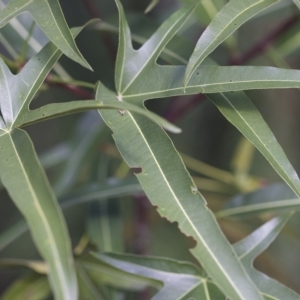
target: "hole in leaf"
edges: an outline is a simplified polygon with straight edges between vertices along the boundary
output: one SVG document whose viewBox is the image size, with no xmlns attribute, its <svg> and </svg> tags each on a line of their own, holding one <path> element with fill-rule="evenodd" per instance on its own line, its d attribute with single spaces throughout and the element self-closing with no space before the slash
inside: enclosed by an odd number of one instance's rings
<svg viewBox="0 0 300 300">
<path fill-rule="evenodd" d="M 135 173 L 133 174 L 138 174 L 142 173 L 142 168 L 140 167 L 132 167 L 131 170 Z"/>
</svg>

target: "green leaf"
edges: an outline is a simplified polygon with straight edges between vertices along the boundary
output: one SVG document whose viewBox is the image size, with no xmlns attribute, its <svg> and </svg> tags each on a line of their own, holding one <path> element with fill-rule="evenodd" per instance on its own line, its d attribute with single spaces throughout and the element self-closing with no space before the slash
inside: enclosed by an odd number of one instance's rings
<svg viewBox="0 0 300 300">
<path fill-rule="evenodd" d="M 40 27 L 51 41 L 66 55 L 83 66 L 92 69 L 82 56 L 77 47 L 66 22 L 58 0 L 10 0 L 6 7 L 0 11 L 0 28 L 6 25 L 11 19 L 20 14 L 27 11 L 30 13 L 35 21 Z"/>
<path fill-rule="evenodd" d="M 217 218 L 230 217 L 243 217 L 259 215 L 265 213 L 277 213 L 290 212 L 295 210 L 299 210 L 300 206 L 300 199 L 297 199 L 296 194 L 292 191 L 288 185 L 281 183 L 283 184 L 274 184 L 258 190 L 251 193 L 245 194 L 240 194 L 232 198 L 224 208 L 215 214 Z"/>
<path fill-rule="evenodd" d="M 300 9 L 300 0 L 293 0 L 294 4 Z"/>
<path fill-rule="evenodd" d="M 259 89 L 288 88 L 300 88 L 300 70 L 283 69 L 272 67 L 240 66 L 220 66 L 212 65 L 210 61 L 208 62 L 199 66 L 196 70 L 184 92 L 183 79 L 185 68 L 184 66 L 157 66 L 151 70 L 147 76 L 149 84 L 145 86 L 142 79 L 137 81 L 127 92 L 123 97 L 123 101 L 128 101 L 132 103 L 140 103 L 146 99 L 202 93 L 218 93 L 232 91 Z"/>
<path fill-rule="evenodd" d="M 300 296 L 290 289 L 277 281 L 258 271 L 253 268 L 253 263 L 254 259 L 266 249 L 270 245 L 280 232 L 290 218 L 292 214 L 288 214 L 273 219 L 263 225 L 251 234 L 233 246 L 235 250 L 250 277 L 259 289 L 263 296 L 267 299 L 273 299 L 280 300 L 284 299 L 299 300 Z"/>
<path fill-rule="evenodd" d="M 159 2 L 159 0 L 151 0 L 150 4 L 149 4 L 145 10 L 145 13 L 149 13 Z"/>
<path fill-rule="evenodd" d="M 62 54 L 54 45 L 53 43 L 48 43 L 38 54 L 28 61 L 21 71 L 21 72 L 16 75 L 12 74 L 4 62 L 0 59 L 0 74 L 1 84 L 0 91 L 3 96 L 0 101 L 2 117 L 8 129 L 22 125 L 22 119 L 26 119 L 27 115 L 25 114 L 30 113 L 29 106 L 33 98 L 42 84 L 45 78 L 52 68 L 53 66 Z M 73 34 L 76 35 L 84 28 L 76 28 L 72 30 Z M 33 110 L 31 114 L 35 114 Z"/>
<path fill-rule="evenodd" d="M 19 74 L 13 75 L 4 62 L 0 59 L 0 76 L 3 82 L 0 92 L 6 97 L 0 100 L 2 115 L 7 128 L 20 127 L 56 117 L 78 112 L 94 109 L 112 109 L 125 110 L 129 109 L 142 114 L 150 118 L 172 132 L 176 133 L 181 132 L 179 128 L 153 113 L 141 107 L 124 102 L 118 101 L 113 93 L 107 90 L 103 97 L 111 98 L 110 103 L 103 104 L 102 99 L 81 101 L 72 101 L 65 103 L 59 103 L 49 104 L 34 110 L 30 110 L 29 106 L 32 99 L 55 63 L 62 54 L 52 43 L 48 43 L 43 49 L 26 64 Z M 71 30 L 76 36 L 83 28 L 76 28 Z M 99 82 L 98 88 L 104 89 Z"/>
<path fill-rule="evenodd" d="M 134 179 L 130 178 L 125 180 L 115 182 L 108 179 L 107 184 L 103 184 L 99 185 L 99 183 L 93 183 L 75 190 L 70 193 L 59 199 L 61 203 L 61 208 L 64 210 L 74 206 L 99 200 L 103 200 L 118 197 L 126 196 L 131 195 L 135 193 L 142 193 L 143 191 L 139 183 Z M 12 226 L 10 227 L 0 235 L 0 251 L 15 241 L 19 237 L 24 233 L 28 231 L 28 227 L 26 222 L 22 221 L 17 222 Z"/>
<path fill-rule="evenodd" d="M 44 300 L 50 296 L 50 288 L 46 276 L 42 276 L 38 274 L 31 274 L 27 276 L 14 282 L 4 293 L 1 298 L 1 300 Z"/>
<path fill-rule="evenodd" d="M 168 20 L 164 22 L 154 35 L 137 51 L 133 49 L 131 41 L 130 29 L 129 29 L 121 3 L 117 0 L 116 2 L 119 10 L 120 24 L 119 30 L 120 34 L 119 39 L 118 58 L 116 62 L 115 79 L 116 89 L 120 100 L 130 92 L 132 86 L 136 86 L 138 81 L 142 80 L 142 89 L 146 85 L 150 87 L 152 86 L 152 82 L 148 80 L 145 83 L 145 77 L 147 77 L 151 74 L 151 70 L 156 67 L 156 60 L 166 45 L 191 15 L 193 13 L 194 7 L 184 8 L 173 14 Z"/>
<path fill-rule="evenodd" d="M 77 282 L 71 252 L 71 246 L 67 231 L 65 222 L 43 170 L 40 165 L 29 137 L 25 132 L 19 129 L 14 130 L 1 136 L 0 139 L 1 148 L 0 153 L 0 160 L 1 180 L 3 184 L 7 189 L 12 199 L 25 218 L 27 222 L 36 245 L 43 258 L 47 261 L 49 269 L 49 280 L 57 299 L 76 299 L 77 295 Z"/>
<path fill-rule="evenodd" d="M 213 215 L 207 207 L 204 199 L 197 190 L 172 142 L 161 128 L 151 121 L 128 111 L 123 116 L 113 111 L 100 111 L 101 115 L 108 126 L 112 129 L 114 138 L 121 154 L 130 167 L 140 168 L 141 172 L 136 174 L 145 192 L 153 205 L 157 206 L 160 214 L 172 222 L 177 222 L 181 231 L 185 234 L 194 238 L 198 244 L 191 251 L 208 273 L 228 296 L 234 299 L 261 299 L 261 297 L 244 272 L 230 245 L 223 235 Z M 140 81 L 140 90 L 147 89 L 154 84 L 164 83 L 160 75 L 153 80 L 152 69 L 157 70 L 156 59 L 167 43 L 192 13 L 193 9 L 184 9 L 177 12 L 167 20 L 145 44 L 137 52 L 132 49 L 130 33 L 120 2 L 116 1 L 119 9 L 120 19 L 120 31 L 118 55 L 116 65 L 116 87 L 119 99 L 125 100 L 125 96 Z M 101 97 L 102 90 L 99 88 L 96 98 Z M 166 76 L 163 80 L 169 80 Z"/>
<path fill-rule="evenodd" d="M 0 235 L 0 251 L 1 251 L 6 247 L 12 243 L 14 241 L 20 236 L 28 230 L 28 227 L 25 221 L 22 220 L 22 221 L 17 222 L 2 233 Z"/>
<path fill-rule="evenodd" d="M 90 278 L 87 273 L 81 265 L 79 261 L 78 263 L 77 261 L 76 266 L 78 277 L 80 293 L 79 295 L 79 299 L 99 300 L 103 300 L 105 299 L 100 292 L 97 287 Z"/>
<path fill-rule="evenodd" d="M 80 264 L 84 269 L 88 275 L 97 286 L 100 286 L 104 284 L 123 289 L 135 291 L 142 291 L 145 287 L 150 286 L 157 288 L 163 287 L 161 282 L 152 278 L 149 278 L 143 274 L 132 272 L 127 272 L 123 270 L 118 266 L 105 259 L 99 255 L 89 255 L 79 260 Z"/>
<path fill-rule="evenodd" d="M 190 59 L 186 70 L 184 82 L 185 87 L 188 83 L 196 69 L 211 52 L 244 23 L 255 15 L 269 6 L 279 1 L 280 0 L 248 0 L 244 1 L 236 0 L 231 0 L 222 10 L 218 12 L 201 36 Z"/>
<path fill-rule="evenodd" d="M 47 274 L 47 265 L 44 263 L 46 262 L 30 260 L 20 259 L 0 259 L 0 267 L 9 268 L 23 268 L 25 267 L 30 269 L 36 272 L 37 273 L 43 274 Z"/>
<path fill-rule="evenodd" d="M 222 288 L 229 295 L 234 299 L 239 299 L 239 288 L 247 293 L 244 297 L 248 296 L 259 300 L 259 296 L 247 284 L 247 280 L 228 244 L 211 213 L 206 206 L 205 200 L 197 191 L 194 184 L 184 166 L 181 159 L 168 137 L 156 124 L 128 112 L 121 118 L 113 112 L 102 112 L 101 115 L 114 132 L 113 136 L 120 152 L 127 163 L 132 167 L 140 167 L 142 171 L 137 177 L 153 205 L 157 206 L 160 214 L 173 222 L 178 222 L 180 230 L 187 235 L 193 237 L 197 242 L 197 246 L 191 250 L 194 255 L 202 264 L 206 270 Z M 138 148 L 140 155 L 133 155 L 133 151 Z M 135 144 L 127 143 L 135 137 Z"/>
<path fill-rule="evenodd" d="M 208 94 L 208 96 L 213 103 L 217 106 L 220 111 L 227 119 L 230 122 L 250 141 L 254 144 L 257 149 L 261 152 L 277 172 L 300 198 L 300 181 L 295 170 L 290 163 L 280 145 L 257 109 L 243 92 L 232 92 L 230 93 Z"/>
<path fill-rule="evenodd" d="M 87 270 L 92 268 L 91 262 L 93 262 L 95 271 L 98 264 L 99 274 L 101 271 L 100 266 L 105 265 L 116 271 L 110 275 L 107 271 L 107 282 L 112 281 L 114 286 L 119 287 L 123 286 L 130 290 L 134 290 L 138 289 L 135 283 L 132 283 L 132 279 L 135 278 L 140 281 L 148 284 L 146 285 L 153 286 L 160 291 L 151 299 L 179 299 L 201 282 L 201 277 L 194 274 L 186 274 L 178 272 L 169 272 L 167 268 L 168 263 L 172 264 L 174 269 L 175 261 L 161 259 L 143 258 L 127 255 L 120 255 L 114 254 L 112 259 L 112 257 L 100 254 L 93 254 L 93 258 L 89 258 L 89 264 L 85 261 L 81 263 Z M 179 272 L 181 266 L 184 272 L 184 263 L 178 263 L 177 268 Z M 119 272 L 119 282 L 116 282 L 117 276 Z M 157 269 L 157 263 L 161 264 Z M 138 263 L 134 262 L 138 259 Z M 145 262 L 146 266 L 142 263 Z M 104 273 L 105 269 L 102 272 Z"/>
</svg>

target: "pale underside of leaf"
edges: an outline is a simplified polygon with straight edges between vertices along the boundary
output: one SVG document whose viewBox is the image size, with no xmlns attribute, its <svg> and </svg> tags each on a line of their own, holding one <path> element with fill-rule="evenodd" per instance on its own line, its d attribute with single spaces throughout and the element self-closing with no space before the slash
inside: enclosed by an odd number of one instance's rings
<svg viewBox="0 0 300 300">
<path fill-rule="evenodd" d="M 0 28 L 4 26 L 14 17 L 26 11 L 30 12 L 34 19 L 52 42 L 66 55 L 83 66 L 92 69 L 82 56 L 77 47 L 66 22 L 59 3 L 58 0 L 10 0 L 6 7 L 0 11 Z"/>
<path fill-rule="evenodd" d="M 158 283 L 161 282 L 163 286 L 159 291 L 152 299 L 154 300 L 165 299 L 181 299 L 188 292 L 200 283 L 201 285 L 202 278 L 198 276 L 187 274 L 174 273 L 161 270 L 121 260 L 120 260 L 103 255 L 94 254 L 93 256 L 99 260 L 99 262 L 103 262 L 111 266 L 139 277 L 141 278 L 149 278 L 149 284 L 151 285 L 151 280 L 153 280 L 153 286 L 159 287 Z"/>
<path fill-rule="evenodd" d="M 7 189 L 13 200 L 26 219 L 30 228 L 34 240 L 41 254 L 48 264 L 49 268 L 49 279 L 55 295 L 59 299 L 67 299 L 72 300 L 77 298 L 77 284 L 69 240 L 63 217 L 56 203 L 55 198 L 43 171 L 38 161 L 31 142 L 27 134 L 23 131 L 17 129 L 0 137 L 1 138 L 1 149 L 0 153 L 1 175 L 1 181 Z"/>
<path fill-rule="evenodd" d="M 258 13 L 280 0 L 246 0 L 242 1 L 238 0 L 231 0 L 224 6 L 222 10 L 218 12 L 201 36 L 189 61 L 186 71 L 184 82 L 185 87 L 188 83 L 196 69 L 211 52 L 244 23 Z"/>
</svg>

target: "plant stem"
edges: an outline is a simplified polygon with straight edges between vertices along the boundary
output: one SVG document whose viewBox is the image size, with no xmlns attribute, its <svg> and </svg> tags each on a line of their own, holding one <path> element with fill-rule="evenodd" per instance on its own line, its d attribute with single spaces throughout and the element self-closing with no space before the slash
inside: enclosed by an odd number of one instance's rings
<svg viewBox="0 0 300 300">
<path fill-rule="evenodd" d="M 293 26 L 299 19 L 299 15 L 297 14 L 287 19 L 278 26 L 278 27 L 273 30 L 256 44 L 250 49 L 240 56 L 233 57 L 230 62 L 231 65 L 241 65 L 257 56 L 262 54 L 266 52 L 270 45 L 278 38 L 287 30 Z"/>
<path fill-rule="evenodd" d="M 87 82 L 77 80 L 69 79 L 63 79 L 59 77 L 54 75 L 50 75 L 49 77 L 48 75 L 48 82 L 58 83 L 70 85 L 74 85 L 88 88 L 93 89 L 95 89 L 95 84 L 94 84 Z"/>
</svg>

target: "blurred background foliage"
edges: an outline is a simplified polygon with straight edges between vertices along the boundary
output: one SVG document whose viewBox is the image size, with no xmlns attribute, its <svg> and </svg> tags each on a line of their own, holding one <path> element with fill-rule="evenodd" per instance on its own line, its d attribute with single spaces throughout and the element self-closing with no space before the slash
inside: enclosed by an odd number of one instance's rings
<svg viewBox="0 0 300 300">
<path fill-rule="evenodd" d="M 146 255 L 162 256 L 197 263 L 187 249 L 194 246 L 194 240 L 182 235 L 176 225 L 161 218 L 150 204 L 136 181 L 133 173 L 122 160 L 111 137 L 111 133 L 95 111 L 43 122 L 26 128 L 31 137 L 52 185 L 62 205 L 72 239 L 75 254 L 81 254 L 86 247 L 103 251 L 123 252 Z M 278 195 L 278 199 L 289 199 L 294 197 L 285 185 L 275 185 L 281 180 L 261 154 L 225 119 L 208 99 L 201 95 L 195 95 L 148 101 L 147 107 L 175 123 L 183 130 L 182 134 L 171 136 L 199 189 L 204 194 L 210 208 L 214 211 L 225 234 L 232 243 L 237 242 L 277 213 L 269 210 L 234 215 L 222 214 L 223 207 L 235 207 L 255 200 L 256 194 L 250 194 L 251 199 L 242 195 L 265 188 L 263 201 L 269 201 Z M 92 18 L 101 18 L 100 22 L 86 30 L 78 37 L 77 43 L 83 55 L 93 68 L 93 73 L 63 57 L 43 86 L 33 105 L 37 107 L 47 103 L 79 99 L 92 99 L 94 89 L 74 84 L 73 80 L 95 83 L 99 79 L 108 87 L 114 88 L 114 66 L 117 49 L 118 14 L 113 0 L 60 0 L 61 6 L 70 27 L 81 25 Z M 215 51 L 212 56 L 220 65 L 266 65 L 296 69 L 300 69 L 299 44 L 300 12 L 291 0 L 284 0 L 249 21 Z M 300 146 L 299 90 L 268 90 L 247 92 L 276 136 L 296 170 L 300 172 L 299 150 Z M 25 268 L 13 268 L 11 264 L 6 264 L 7 259 L 39 259 L 38 255 L 19 213 L 5 191 L 1 188 L 0 233 L 0 293 L 4 293 L 11 284 L 25 275 L 28 281 L 36 282 L 35 274 Z M 299 215 L 297 212 L 271 247 L 255 260 L 255 267 L 300 293 L 299 271 L 300 232 Z M 21 14 L 0 31 L 1 54 L 13 71 L 17 72 L 27 60 L 47 42 L 47 38 L 33 23 L 29 14 Z M 173 12 L 183 4 L 197 2 L 199 0 L 161 0 L 148 14 L 143 13 L 149 4 L 148 0 L 123 0 L 123 4 L 133 35 L 134 44 L 136 48 Z M 177 57 L 161 56 L 159 64 L 182 64 L 189 56 L 197 40 L 213 16 L 228 1 L 224 0 L 205 0 L 197 9 L 195 15 L 167 47 L 175 53 Z M 148 299 L 153 290 L 147 289 L 137 293 L 114 294 L 115 299 Z M 38 276 L 40 290 L 28 299 L 46 299 L 49 295 L 45 278 Z M 8 1 L 1 1 L 2 6 Z"/>
</svg>

